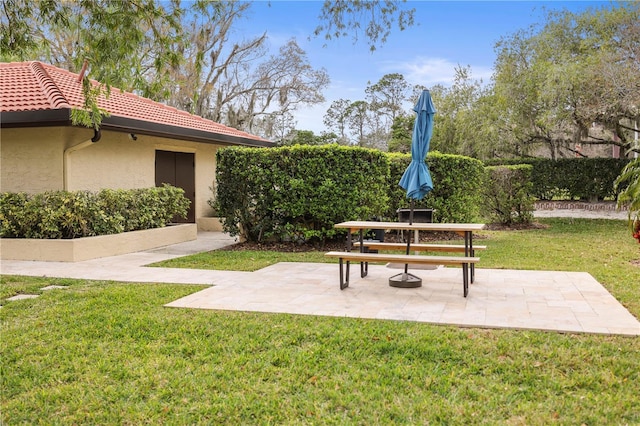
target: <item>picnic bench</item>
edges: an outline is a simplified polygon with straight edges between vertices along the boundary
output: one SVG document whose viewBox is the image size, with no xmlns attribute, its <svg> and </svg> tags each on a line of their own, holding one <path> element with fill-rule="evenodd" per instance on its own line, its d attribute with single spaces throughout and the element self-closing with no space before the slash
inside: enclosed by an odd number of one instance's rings
<svg viewBox="0 0 640 426">
<path fill-rule="evenodd" d="M 465 252 L 465 245 L 455 244 L 457 245 L 443 244 L 438 244 L 412 243 L 410 246 L 411 251 L 444 252 Z M 372 241 L 364 240 L 362 243 L 358 242 L 353 243 L 353 248 L 358 248 L 362 246 L 372 250 L 405 250 L 407 245 L 406 243 L 395 243 Z M 487 247 L 483 245 L 478 247 L 477 245 L 472 248 L 473 251 L 481 250 L 485 250 Z M 474 252 L 469 255 L 474 256 Z"/>
<path fill-rule="evenodd" d="M 389 262 L 411 264 L 451 265 L 461 265 L 463 273 L 463 295 L 467 298 L 469 282 L 474 283 L 475 270 L 474 265 L 479 262 L 479 257 L 475 257 L 475 251 L 486 249 L 486 246 L 473 246 L 473 231 L 484 229 L 484 224 L 458 224 L 426 223 L 384 222 L 350 221 L 337 224 L 334 227 L 348 230 L 346 251 L 332 251 L 325 254 L 325 256 L 339 259 L 340 275 L 340 289 L 343 290 L 349 286 L 350 262 L 360 262 L 361 268 L 361 278 L 368 276 L 368 262 Z M 394 254 L 365 251 L 365 247 L 370 250 L 406 250 L 406 244 L 400 243 L 389 243 L 374 241 L 367 241 L 363 239 L 365 229 L 446 231 L 458 233 L 464 237 L 465 245 L 433 244 L 414 244 L 409 247 L 414 251 L 449 252 L 459 252 L 465 254 L 461 256 L 453 256 L 410 254 Z M 354 232 L 359 232 L 359 240 L 354 244 L 351 237 Z M 357 247 L 360 251 L 352 251 L 352 247 Z"/>
</svg>

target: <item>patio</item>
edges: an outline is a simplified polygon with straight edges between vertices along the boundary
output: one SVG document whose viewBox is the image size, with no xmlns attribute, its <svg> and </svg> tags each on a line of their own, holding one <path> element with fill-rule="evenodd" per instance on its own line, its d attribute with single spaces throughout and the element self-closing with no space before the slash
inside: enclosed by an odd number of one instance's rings
<svg viewBox="0 0 640 426">
<path fill-rule="evenodd" d="M 468 327 L 530 329 L 566 332 L 614 334 L 634 336 L 640 335 L 640 322 L 632 315 L 600 284 L 588 273 L 572 272 L 477 269 L 475 283 L 471 285 L 468 297 L 462 298 L 461 268 L 439 268 L 435 270 L 411 270 L 423 279 L 423 287 L 413 289 L 403 289 L 388 286 L 388 277 L 398 272 L 383 266 L 370 265 L 369 276 L 360 279 L 357 265 L 352 271 L 352 284 L 342 292 L 338 287 L 338 267 L 334 264 L 280 263 L 255 272 L 249 277 L 245 275 L 227 276 L 216 281 L 214 286 L 167 304 L 167 307 L 267 312 L 412 321 Z"/>
<path fill-rule="evenodd" d="M 561 332 L 611 334 L 640 336 L 640 323 L 599 283 L 588 273 L 580 272 L 502 270 L 477 268 L 476 282 L 470 286 L 468 298 L 462 297 L 461 268 L 440 268 L 433 270 L 411 270 L 423 278 L 423 286 L 415 289 L 401 289 L 388 286 L 388 278 L 399 271 L 380 265 L 370 265 L 369 276 L 360 279 L 357 265 L 353 268 L 350 287 L 342 292 L 338 285 L 338 265 L 318 263 L 281 263 L 253 272 L 242 272 L 144 267 L 150 263 L 222 247 L 234 243 L 233 239 L 222 233 L 199 233 L 197 240 L 149 251 L 71 263 L 63 262 L 0 261 L 0 271 L 4 274 L 118 281 L 199 284 L 211 286 L 181 299 L 168 303 L 168 307 L 181 308 L 250 311 L 414 321 L 455 326 L 544 330 Z"/>
</svg>

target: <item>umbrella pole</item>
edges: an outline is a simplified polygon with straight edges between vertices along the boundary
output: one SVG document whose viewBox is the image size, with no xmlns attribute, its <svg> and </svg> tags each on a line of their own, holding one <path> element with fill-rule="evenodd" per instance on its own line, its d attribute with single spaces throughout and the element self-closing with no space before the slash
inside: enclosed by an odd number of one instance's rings
<svg viewBox="0 0 640 426">
<path fill-rule="evenodd" d="M 409 226 L 413 224 L 413 218 L 414 214 L 415 200 L 412 198 L 410 202 L 409 222 Z M 411 236 L 409 231 L 407 239 L 406 255 L 409 255 L 410 253 Z M 408 264 L 405 264 L 404 273 L 408 275 Z"/>
<path fill-rule="evenodd" d="M 408 274 L 408 263 L 405 263 L 404 268 L 404 273 L 394 276 L 389 279 L 389 285 L 393 287 L 408 288 L 412 288 L 421 287 L 422 283 L 422 279 L 412 274 Z M 409 220 L 409 224 L 412 225 L 413 221 L 414 210 L 415 200 L 411 199 L 410 205 Z M 409 231 L 407 240 L 406 255 L 410 255 L 411 235 Z"/>
</svg>

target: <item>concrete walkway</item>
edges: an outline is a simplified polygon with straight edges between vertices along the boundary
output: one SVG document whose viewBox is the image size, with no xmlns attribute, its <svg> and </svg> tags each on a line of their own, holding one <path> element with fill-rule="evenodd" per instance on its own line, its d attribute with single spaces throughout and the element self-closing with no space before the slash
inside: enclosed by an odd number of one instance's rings
<svg viewBox="0 0 640 426">
<path fill-rule="evenodd" d="M 576 218 L 599 219 L 609 219 L 628 220 L 628 211 L 606 210 L 597 210 L 575 209 L 567 209 L 557 208 L 559 209 L 537 210 L 534 211 L 534 217 L 546 218 L 547 217 L 569 217 Z"/>
<path fill-rule="evenodd" d="M 588 273 L 476 269 L 476 283 L 471 285 L 468 298 L 462 297 L 462 273 L 460 268 L 438 268 L 434 270 L 411 270 L 423 279 L 423 286 L 416 289 L 400 289 L 388 286 L 388 278 L 398 273 L 395 269 L 371 265 L 368 278 L 360 279 L 357 267 L 352 268 L 350 288 L 340 291 L 338 283 L 338 268 L 337 264 L 280 263 L 255 272 L 238 272 L 145 267 L 150 263 L 223 247 L 235 243 L 234 239 L 223 233 L 199 233 L 198 240 L 150 251 L 73 263 L 55 262 L 0 261 L 0 272 L 4 274 L 138 282 L 205 284 L 206 289 L 165 305 L 169 307 L 269 312 L 414 321 L 458 326 L 527 329 L 640 336 L 640 323 Z"/>
</svg>

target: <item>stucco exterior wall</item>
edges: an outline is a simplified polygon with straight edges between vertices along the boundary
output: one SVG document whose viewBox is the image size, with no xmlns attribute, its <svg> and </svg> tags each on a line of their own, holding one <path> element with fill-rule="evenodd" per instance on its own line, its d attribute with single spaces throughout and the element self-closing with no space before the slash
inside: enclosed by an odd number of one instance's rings
<svg viewBox="0 0 640 426">
<path fill-rule="evenodd" d="M 53 128 L 1 129 L 0 134 L 0 192 L 13 192 L 22 191 L 34 193 L 63 189 L 63 153 L 65 146 L 65 141 L 69 136 L 65 128 Z"/>
<path fill-rule="evenodd" d="M 2 129 L 0 136 L 1 153 L 0 162 L 1 173 L 0 191 L 23 191 L 34 193 L 50 190 L 87 190 L 96 191 L 104 188 L 129 189 L 155 186 L 155 150 L 195 153 L 195 177 L 196 191 L 195 212 L 196 218 L 211 217 L 214 213 L 207 203 L 213 194 L 211 190 L 215 179 L 215 156 L 220 145 L 182 141 L 136 134 L 136 141 L 126 133 L 103 131 L 100 140 L 96 143 L 88 142 L 93 135 L 93 130 L 62 127 L 58 128 L 40 128 Z"/>
<path fill-rule="evenodd" d="M 85 190 L 96 191 L 102 189 L 107 185 L 111 188 L 128 189 L 151 187 L 155 186 L 155 152 L 151 144 L 140 141 L 141 137 L 136 141 L 130 140 L 128 134 L 103 131 L 99 141 L 73 152 L 67 156 L 67 163 L 68 191 Z"/>
</svg>

